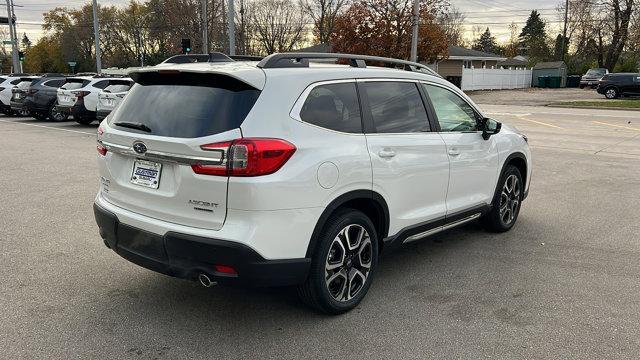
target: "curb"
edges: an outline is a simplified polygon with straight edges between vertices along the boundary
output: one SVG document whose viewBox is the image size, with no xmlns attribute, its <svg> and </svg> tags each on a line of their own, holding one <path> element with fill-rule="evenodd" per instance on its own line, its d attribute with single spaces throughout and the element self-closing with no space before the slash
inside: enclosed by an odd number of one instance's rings
<svg viewBox="0 0 640 360">
<path fill-rule="evenodd" d="M 607 107 L 585 106 L 563 105 L 565 104 L 561 105 L 560 105 L 549 104 L 544 106 L 548 107 L 559 108 L 571 108 L 580 109 L 601 110 L 608 110 L 629 111 L 640 111 L 640 108 L 629 108 L 611 107 Z"/>
</svg>

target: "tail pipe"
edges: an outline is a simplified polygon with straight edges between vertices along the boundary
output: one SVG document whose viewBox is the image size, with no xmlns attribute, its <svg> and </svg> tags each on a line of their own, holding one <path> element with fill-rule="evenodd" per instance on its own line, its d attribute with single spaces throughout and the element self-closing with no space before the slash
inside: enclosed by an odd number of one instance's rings
<svg viewBox="0 0 640 360">
<path fill-rule="evenodd" d="M 208 288 L 218 284 L 217 283 L 217 282 L 211 280 L 208 275 L 202 273 L 198 275 L 198 280 L 202 286 L 203 286 Z"/>
</svg>

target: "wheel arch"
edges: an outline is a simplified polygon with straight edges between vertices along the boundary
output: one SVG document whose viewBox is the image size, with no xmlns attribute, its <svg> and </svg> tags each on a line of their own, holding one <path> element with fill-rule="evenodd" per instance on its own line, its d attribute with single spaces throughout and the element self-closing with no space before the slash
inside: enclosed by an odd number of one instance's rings
<svg viewBox="0 0 640 360">
<path fill-rule="evenodd" d="M 382 246 L 382 240 L 387 236 L 389 229 L 389 213 L 388 206 L 381 194 L 371 190 L 354 190 L 341 195 L 335 199 L 325 208 L 315 226 L 309 243 L 307 248 L 306 257 L 308 258 L 312 257 L 317 245 L 317 240 L 329 217 L 337 210 L 343 208 L 350 208 L 361 211 L 371 219 L 375 226 L 378 237 L 379 246 Z"/>
</svg>

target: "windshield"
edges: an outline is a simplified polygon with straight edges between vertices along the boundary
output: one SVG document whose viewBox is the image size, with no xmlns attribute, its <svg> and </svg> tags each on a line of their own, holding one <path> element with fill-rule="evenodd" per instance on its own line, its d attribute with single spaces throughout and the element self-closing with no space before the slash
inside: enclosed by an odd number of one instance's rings
<svg viewBox="0 0 640 360">
<path fill-rule="evenodd" d="M 223 132 L 240 127 L 240 126 L 258 98 L 260 91 L 235 79 L 222 75 L 185 73 L 166 75 L 159 75 L 155 73 L 144 73 L 139 75 L 138 82 L 129 91 L 123 102 L 113 114 L 109 123 L 122 131 L 139 132 L 162 136 L 182 138 L 202 137 Z M 117 125 L 117 123 L 133 123 L 147 127 L 147 132 Z"/>
<path fill-rule="evenodd" d="M 598 76 L 602 76 L 605 74 L 605 70 L 603 69 L 591 69 L 587 71 L 586 75 L 589 76 L 594 76 L 594 77 Z"/>
</svg>

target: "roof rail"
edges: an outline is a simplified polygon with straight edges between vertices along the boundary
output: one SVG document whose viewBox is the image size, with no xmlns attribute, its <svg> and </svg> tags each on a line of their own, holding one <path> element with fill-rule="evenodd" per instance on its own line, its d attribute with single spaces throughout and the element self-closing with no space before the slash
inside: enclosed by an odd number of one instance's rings
<svg viewBox="0 0 640 360">
<path fill-rule="evenodd" d="M 261 60 L 257 66 L 264 69 L 273 68 L 286 68 L 309 67 L 309 59 L 341 59 L 348 60 L 349 65 L 353 67 L 366 68 L 366 61 L 377 62 L 383 63 L 394 66 L 400 66 L 407 71 L 412 71 L 425 72 L 435 76 L 442 77 L 426 65 L 418 63 L 404 60 L 382 57 L 363 55 L 336 53 L 306 53 L 302 52 L 298 53 L 293 52 L 291 53 L 275 53 L 268 56 Z"/>
<path fill-rule="evenodd" d="M 245 55 L 229 55 L 230 58 L 236 61 L 260 61 L 264 59 L 265 58 L 261 56 Z"/>
</svg>

